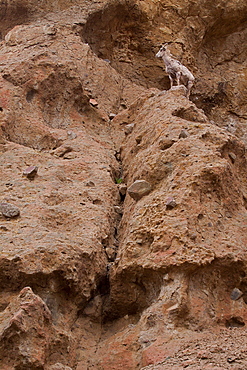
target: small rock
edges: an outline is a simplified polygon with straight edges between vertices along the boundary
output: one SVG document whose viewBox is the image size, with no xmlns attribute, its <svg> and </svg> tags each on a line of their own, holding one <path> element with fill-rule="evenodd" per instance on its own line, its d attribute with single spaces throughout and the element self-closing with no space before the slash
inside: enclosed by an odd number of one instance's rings
<svg viewBox="0 0 247 370">
<path fill-rule="evenodd" d="M 163 150 L 165 150 L 169 148 L 173 145 L 175 141 L 171 139 L 167 138 L 162 138 L 159 142 L 158 144 L 160 149 Z"/>
<path fill-rule="evenodd" d="M 55 149 L 52 153 L 54 155 L 58 157 L 62 157 L 66 154 L 70 152 L 72 152 L 73 149 L 69 146 L 65 145 L 66 146 L 61 146 Z"/>
<path fill-rule="evenodd" d="M 89 101 L 89 102 L 93 107 L 97 107 L 98 106 L 98 102 L 94 99 L 92 97 Z"/>
<path fill-rule="evenodd" d="M 99 294 L 89 301 L 89 302 L 85 308 L 83 312 L 83 314 L 88 316 L 91 317 L 99 317 L 101 313 L 102 305 L 102 298 Z"/>
<path fill-rule="evenodd" d="M 115 260 L 116 254 L 116 248 L 115 246 L 109 247 L 109 246 L 105 248 L 105 252 L 109 261 L 113 262 Z"/>
<path fill-rule="evenodd" d="M 116 212 L 117 213 L 121 215 L 123 214 L 123 210 L 122 209 L 120 206 L 114 206 L 114 208 Z"/>
<path fill-rule="evenodd" d="M 195 233 L 193 233 L 189 235 L 190 239 L 192 240 L 196 240 L 197 236 Z"/>
<path fill-rule="evenodd" d="M 27 168 L 23 171 L 23 175 L 30 179 L 34 179 L 34 178 L 36 175 L 38 171 L 38 167 L 36 166 L 31 166 Z"/>
<path fill-rule="evenodd" d="M 127 186 L 126 184 L 125 184 L 118 184 L 118 186 L 120 194 L 124 196 L 125 194 L 126 196 Z"/>
<path fill-rule="evenodd" d="M 140 144 L 142 140 L 142 136 L 140 135 L 135 138 L 137 139 L 135 139 L 137 144 Z"/>
<path fill-rule="evenodd" d="M 179 308 L 179 304 L 177 303 L 167 309 L 168 314 L 169 313 L 173 313 L 176 312 Z"/>
<path fill-rule="evenodd" d="M 168 90 L 168 92 L 174 94 L 176 96 L 182 96 L 180 95 L 186 96 L 187 92 L 187 90 L 185 86 L 184 85 L 180 85 L 178 86 L 174 86 Z"/>
<path fill-rule="evenodd" d="M 94 187 L 95 185 L 96 184 L 92 181 L 91 180 L 87 181 L 85 185 L 89 187 Z"/>
<path fill-rule="evenodd" d="M 74 152 L 67 152 L 69 153 L 65 153 L 63 157 L 65 159 L 75 159 L 77 156 L 78 155 Z"/>
<path fill-rule="evenodd" d="M 187 138 L 189 135 L 188 131 L 184 129 L 182 129 L 179 135 L 179 139 L 182 138 Z"/>
<path fill-rule="evenodd" d="M 230 298 L 235 301 L 239 299 L 243 294 L 243 292 L 237 288 L 234 288 L 231 293 L 231 294 Z"/>
<path fill-rule="evenodd" d="M 126 135 L 130 134 L 133 130 L 134 126 L 134 123 L 130 124 L 127 124 L 124 129 Z"/>
<path fill-rule="evenodd" d="M 53 25 L 46 25 L 44 28 L 44 32 L 48 35 L 54 36 L 55 34 L 56 36 L 57 31 L 56 27 Z"/>
<path fill-rule="evenodd" d="M 232 163 L 234 163 L 235 162 L 237 157 L 234 153 L 230 152 L 229 151 L 228 155 Z"/>
<path fill-rule="evenodd" d="M 20 211 L 19 208 L 12 204 L 8 203 L 0 203 L 0 211 L 4 217 L 9 218 L 14 218 L 20 215 Z"/>
<path fill-rule="evenodd" d="M 229 357 L 228 359 L 227 357 L 227 362 L 230 363 L 232 363 L 236 361 L 236 358 Z"/>
<path fill-rule="evenodd" d="M 198 358 L 203 359 L 207 359 L 209 356 L 207 352 L 205 351 L 199 351 L 197 355 Z"/>
<path fill-rule="evenodd" d="M 68 131 L 67 134 L 68 139 L 74 140 L 73 139 L 77 138 L 77 134 L 76 133 L 72 131 Z"/>
<path fill-rule="evenodd" d="M 129 194 L 133 199 L 138 200 L 149 193 L 150 193 L 151 189 L 151 184 L 144 180 L 136 180 L 127 190 Z"/>
<path fill-rule="evenodd" d="M 172 197 L 168 197 L 165 204 L 166 204 L 166 208 L 168 209 L 172 209 L 176 207 L 177 204 L 174 198 Z"/>
<path fill-rule="evenodd" d="M 0 225 L 0 230 L 4 231 L 8 231 L 8 228 L 6 226 L 2 225 Z"/>
<path fill-rule="evenodd" d="M 186 368 L 192 366 L 196 364 L 196 361 L 194 360 L 187 360 L 183 362 L 182 363 L 183 368 Z"/>
<path fill-rule="evenodd" d="M 109 115 L 109 119 L 112 120 L 116 115 L 117 114 L 111 113 Z"/>
</svg>

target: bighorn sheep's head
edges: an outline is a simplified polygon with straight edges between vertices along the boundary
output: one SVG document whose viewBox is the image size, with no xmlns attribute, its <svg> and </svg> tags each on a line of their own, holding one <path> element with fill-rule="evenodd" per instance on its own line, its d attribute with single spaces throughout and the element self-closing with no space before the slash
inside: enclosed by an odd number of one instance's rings
<svg viewBox="0 0 247 370">
<path fill-rule="evenodd" d="M 165 53 L 167 49 L 167 45 L 168 47 L 169 43 L 164 43 L 166 44 L 162 44 L 160 48 L 160 49 L 156 55 L 157 58 L 161 58 L 164 53 Z"/>
</svg>

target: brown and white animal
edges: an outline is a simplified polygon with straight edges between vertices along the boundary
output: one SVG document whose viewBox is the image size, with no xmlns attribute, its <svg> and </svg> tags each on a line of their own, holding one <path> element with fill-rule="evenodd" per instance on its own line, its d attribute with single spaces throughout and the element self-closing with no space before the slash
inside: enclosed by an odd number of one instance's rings
<svg viewBox="0 0 247 370">
<path fill-rule="evenodd" d="M 191 88 L 193 85 L 195 79 L 193 75 L 184 65 L 174 58 L 172 56 L 170 52 L 167 47 L 167 43 L 163 45 L 162 45 L 160 49 L 156 55 L 156 57 L 160 58 L 161 57 L 162 58 L 164 62 L 166 67 L 166 71 L 168 74 L 172 88 L 175 82 L 179 85 L 184 85 L 187 89 L 186 97 L 189 98 Z"/>
</svg>

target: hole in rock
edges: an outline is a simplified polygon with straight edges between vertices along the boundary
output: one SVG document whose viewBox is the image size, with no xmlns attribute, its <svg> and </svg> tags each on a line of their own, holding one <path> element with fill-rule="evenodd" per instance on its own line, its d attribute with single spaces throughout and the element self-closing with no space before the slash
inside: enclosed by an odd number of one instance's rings
<svg viewBox="0 0 247 370">
<path fill-rule="evenodd" d="M 106 275 L 101 276 L 99 280 L 97 285 L 97 289 L 100 295 L 105 296 L 103 295 L 108 295 L 110 291 L 110 286 L 109 277 L 106 273 Z"/>
<path fill-rule="evenodd" d="M 26 95 L 26 98 L 27 102 L 31 102 L 33 99 L 36 93 L 37 92 L 33 89 L 32 89 L 28 91 Z"/>
<path fill-rule="evenodd" d="M 242 318 L 240 317 L 232 317 L 228 320 L 226 320 L 225 326 L 228 328 L 234 328 L 232 327 L 239 328 L 245 326 L 245 324 Z"/>
<path fill-rule="evenodd" d="M 244 12 L 240 12 L 235 10 L 227 15 L 223 17 L 217 17 L 215 21 L 205 34 L 203 39 L 202 46 L 206 45 L 210 45 L 214 43 L 219 40 L 222 42 L 226 37 L 236 32 L 241 32 L 246 28 L 247 24 L 246 13 Z"/>
<path fill-rule="evenodd" d="M 126 198 L 126 194 L 124 193 L 125 194 L 121 193 L 120 194 L 120 202 L 124 202 L 125 198 Z"/>
<path fill-rule="evenodd" d="M 196 99 L 192 99 L 192 101 L 196 104 L 197 108 L 202 109 L 207 116 L 210 116 L 211 113 L 215 107 L 221 106 L 225 103 L 226 97 L 222 92 L 218 92 L 211 96 L 205 96 L 204 94 L 200 94 L 200 96 L 196 96 Z"/>
<path fill-rule="evenodd" d="M 0 108 L 0 112 L 3 112 L 3 108 L 1 106 Z"/>
<path fill-rule="evenodd" d="M 89 44 L 94 53 L 100 58 L 106 61 L 123 76 L 140 85 L 147 87 L 156 87 L 162 89 L 169 89 L 170 86 L 169 79 L 164 70 L 163 62 L 154 56 L 158 50 L 158 46 L 153 44 L 149 35 L 152 31 L 152 26 L 146 14 L 133 1 L 121 1 L 123 2 L 113 3 L 90 15 L 82 31 L 82 40 Z"/>
<path fill-rule="evenodd" d="M 245 196 L 243 196 L 244 206 L 247 210 L 247 197 Z"/>
<path fill-rule="evenodd" d="M 93 199 L 93 204 L 97 205 L 101 205 L 103 203 L 102 200 L 98 199 L 94 200 Z"/>
<path fill-rule="evenodd" d="M 244 292 L 243 296 L 242 297 L 245 304 L 247 304 L 247 292 Z"/>
<path fill-rule="evenodd" d="M 203 69 L 208 62 L 214 67 L 212 73 L 211 81 L 217 80 L 222 73 L 218 74 L 215 67 L 225 70 L 229 70 L 232 62 L 236 63 L 234 74 L 237 76 L 241 71 L 243 60 L 247 59 L 244 40 L 246 39 L 247 25 L 246 13 L 236 7 L 229 12 L 222 10 L 224 12 L 219 16 L 215 16 L 212 24 L 207 28 L 198 51 L 196 66 Z M 191 99 L 197 107 L 203 109 L 206 115 L 215 122 L 224 125 L 225 118 L 222 114 L 222 110 L 217 111 L 217 108 L 223 108 L 227 110 L 230 118 L 230 108 L 237 103 L 232 104 L 232 101 L 235 101 L 232 91 L 234 85 L 238 83 L 233 81 L 232 77 L 225 78 L 212 84 L 204 74 L 203 79 L 206 78 L 206 83 L 200 89 Z"/>
<path fill-rule="evenodd" d="M 9 303 L 1 303 L 0 306 L 0 312 L 4 311 L 6 307 L 7 307 Z"/>
<path fill-rule="evenodd" d="M 110 287 L 109 294 L 104 301 L 103 314 L 103 321 L 106 322 L 112 321 L 126 315 L 139 315 L 145 308 L 149 307 L 154 300 L 159 296 L 160 290 L 163 283 L 163 275 L 159 272 L 146 269 L 133 271 L 125 269 L 114 281 L 114 285 L 110 279 Z"/>
</svg>

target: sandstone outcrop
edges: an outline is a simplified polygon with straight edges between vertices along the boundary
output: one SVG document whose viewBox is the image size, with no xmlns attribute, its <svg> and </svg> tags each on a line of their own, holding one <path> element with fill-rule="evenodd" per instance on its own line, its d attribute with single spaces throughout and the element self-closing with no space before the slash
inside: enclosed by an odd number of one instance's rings
<svg viewBox="0 0 247 370">
<path fill-rule="evenodd" d="M 162 369 L 243 369 L 247 366 L 244 346 L 247 317 L 247 236 L 246 125 L 247 97 L 246 60 L 247 6 L 245 0 L 187 1 L 126 0 L 76 1 L 31 2 L 3 1 L 0 5 L 0 158 L 0 249 L 0 369 L 15 370 Z M 188 101 L 184 86 L 175 86 L 169 90 L 169 80 L 162 62 L 155 57 L 161 42 L 171 42 L 171 52 L 197 77 Z"/>
</svg>

